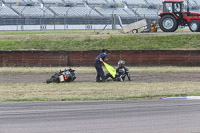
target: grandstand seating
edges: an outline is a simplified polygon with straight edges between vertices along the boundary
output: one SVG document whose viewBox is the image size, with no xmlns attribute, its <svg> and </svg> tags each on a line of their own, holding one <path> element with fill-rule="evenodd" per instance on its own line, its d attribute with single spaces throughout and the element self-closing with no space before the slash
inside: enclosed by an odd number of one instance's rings
<svg viewBox="0 0 200 133">
<path fill-rule="evenodd" d="M 12 3 L 10 4 L 15 3 L 19 2 L 17 3 L 23 3 L 25 1 L 21 0 L 3 0 L 4 3 L 8 4 Z"/>
<path fill-rule="evenodd" d="M 45 21 L 45 23 L 52 23 L 55 21 L 63 21 L 61 22 L 57 22 L 58 24 L 68 22 L 71 24 L 73 23 L 79 24 L 83 23 L 84 18 L 89 22 L 94 23 L 98 23 L 102 24 L 104 22 L 108 22 L 112 21 L 112 15 L 120 16 L 123 22 L 128 23 L 145 18 L 149 21 L 158 20 L 158 14 L 161 12 L 163 0 L 0 0 L 0 17 L 14 18 L 19 19 L 23 18 L 32 19 L 37 19 L 37 23 L 39 23 L 38 17 L 39 18 L 51 19 L 53 20 L 49 21 Z M 199 12 L 200 6 L 200 0 L 190 0 L 190 10 L 195 12 Z M 66 20 L 66 18 L 70 18 L 70 20 Z M 52 19 L 57 17 L 57 20 Z M 186 4 L 186 0 L 185 1 L 185 6 Z"/>
<path fill-rule="evenodd" d="M 41 0 L 43 4 L 44 3 L 52 4 L 59 3 L 63 3 L 63 1 L 61 0 Z"/>
<path fill-rule="evenodd" d="M 147 2 L 150 4 L 157 5 L 162 5 L 163 0 L 148 0 Z"/>
<path fill-rule="evenodd" d="M 64 2 L 68 5 L 77 6 L 81 6 L 79 5 L 84 6 L 85 2 L 81 0 L 64 0 Z"/>
<path fill-rule="evenodd" d="M 19 15 L 11 9 L 9 7 L 5 6 L 1 6 L 0 9 L 0 17 L 10 18 L 13 17 L 19 17 Z"/>
<path fill-rule="evenodd" d="M 8 6 L 15 5 L 25 5 L 25 2 L 22 0 L 3 0 L 3 3 Z"/>
<path fill-rule="evenodd" d="M 116 4 L 116 2 L 112 0 L 105 0 L 109 3 L 107 4 Z"/>
<path fill-rule="evenodd" d="M 61 17 L 66 17 L 68 14 L 68 12 L 71 7 L 50 7 L 48 8 L 58 16 Z"/>
<path fill-rule="evenodd" d="M 157 18 L 158 10 L 156 10 L 145 8 L 133 8 L 133 11 L 138 15 L 141 17 L 148 19 L 150 19 Z"/>
<path fill-rule="evenodd" d="M 128 6 L 132 6 L 137 7 L 140 6 L 138 7 L 147 6 L 147 2 L 144 0 L 124 0 L 124 1 L 127 5 Z"/>
<path fill-rule="evenodd" d="M 126 2 L 123 0 L 114 0 L 117 4 L 122 4 Z"/>
<path fill-rule="evenodd" d="M 199 6 L 200 6 L 200 0 L 194 0 L 195 3 Z"/>
<path fill-rule="evenodd" d="M 154 9 L 158 9 L 158 10 L 162 8 L 162 4 L 163 0 L 148 0 L 148 4 L 149 6 L 147 7 Z"/>
<path fill-rule="evenodd" d="M 120 16 L 126 18 L 130 17 L 131 18 L 138 16 L 141 17 L 145 17 L 143 16 L 150 18 L 157 17 L 158 12 L 160 12 L 161 8 L 162 7 L 156 8 L 152 8 L 152 6 L 157 6 L 161 5 L 163 0 L 2 0 L 5 5 L 11 8 L 10 11 L 14 12 L 15 13 L 10 13 L 12 17 L 12 15 L 16 14 L 19 16 L 35 17 L 40 16 L 50 17 L 55 15 L 60 17 L 62 16 L 81 17 L 85 16 L 96 17 L 112 17 L 113 13 Z M 199 1 L 200 3 L 200 0 L 190 0 L 190 3 L 194 8 L 195 2 Z M 5 10 L 9 8 L 4 9 Z"/>
<path fill-rule="evenodd" d="M 189 2 L 189 6 L 191 10 L 197 10 L 199 9 L 200 4 L 200 0 L 199 1 L 199 2 L 196 0 L 190 0 Z M 184 5 L 187 5 L 187 1 L 186 2 L 185 0 Z M 185 10 L 187 7 L 188 6 L 185 6 Z M 197 11 L 197 12 L 198 12 L 199 11 Z"/>
<path fill-rule="evenodd" d="M 89 7 L 72 7 L 68 12 L 68 16 L 77 17 L 101 17 L 101 15 L 91 8 Z"/>
<path fill-rule="evenodd" d="M 126 4 L 123 0 L 114 0 L 118 7 L 122 7 L 127 5 Z"/>
<path fill-rule="evenodd" d="M 97 18 L 102 17 L 101 15 L 91 8 L 89 7 L 52 7 L 48 8 L 51 9 L 57 16 L 62 17 L 92 17 Z"/>
<path fill-rule="evenodd" d="M 125 17 L 132 17 L 133 18 L 138 17 L 137 14 L 134 13 L 131 9 L 127 8 L 128 9 L 123 9 L 127 12 L 127 16 Z M 122 15 L 121 17 L 123 17 Z"/>
<path fill-rule="evenodd" d="M 84 3 L 84 1 L 82 0 L 68 0 L 72 3 Z"/>
<path fill-rule="evenodd" d="M 107 4 L 108 3 L 104 0 L 86 0 L 86 1 L 88 5 L 92 5 L 99 6 L 97 5 L 102 6 Z"/>
<path fill-rule="evenodd" d="M 46 8 L 44 6 L 43 8 L 36 6 L 12 6 L 12 10 L 13 8 L 17 13 L 22 15 L 22 17 L 54 17 L 54 14 Z"/>
<path fill-rule="evenodd" d="M 43 4 L 45 7 L 56 6 L 65 6 L 65 3 L 61 0 L 41 0 Z"/>
<path fill-rule="evenodd" d="M 189 0 L 189 4 L 192 5 L 196 4 L 195 0 Z M 184 1 L 184 4 L 187 5 L 187 1 Z"/>
<path fill-rule="evenodd" d="M 38 0 L 24 0 L 26 6 L 41 6 L 40 3 L 40 1 Z"/>
<path fill-rule="evenodd" d="M 40 1 L 38 0 L 24 0 L 24 2 L 25 2 L 36 3 L 34 2 L 40 3 Z"/>
<path fill-rule="evenodd" d="M 44 5 L 47 4 L 51 4 L 53 7 L 53 5 L 57 5 L 61 4 L 64 5 L 64 2 L 61 0 L 41 0 Z"/>
<path fill-rule="evenodd" d="M 131 18 L 136 16 L 134 13 L 127 9 L 127 10 L 123 8 L 109 8 L 95 7 L 94 9 L 104 16 L 105 17 L 113 17 L 111 16 L 115 14 L 121 17 L 126 18 L 128 17 Z"/>
<path fill-rule="evenodd" d="M 200 6 L 194 1 L 196 0 L 190 0 L 189 2 L 189 6 L 190 10 L 195 10 Z M 184 3 L 184 11 L 188 10 L 187 9 L 187 1 L 185 0 Z"/>
</svg>

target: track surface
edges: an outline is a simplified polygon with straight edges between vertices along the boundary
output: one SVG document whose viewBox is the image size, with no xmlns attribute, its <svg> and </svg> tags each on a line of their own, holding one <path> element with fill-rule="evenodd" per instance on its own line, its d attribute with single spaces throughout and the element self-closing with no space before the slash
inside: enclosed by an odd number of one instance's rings
<svg viewBox="0 0 200 133">
<path fill-rule="evenodd" d="M 166 82 L 183 81 L 190 81 L 199 82 L 200 80 L 200 73 L 194 72 L 188 72 L 186 73 L 131 73 L 131 78 L 133 82 Z M 0 74 L 0 83 L 43 83 L 47 81 L 45 80 L 49 78 L 53 75 L 51 74 Z M 95 82 L 95 80 L 96 74 L 77 74 L 77 80 L 76 78 L 75 82 Z M 127 79 L 126 80 L 127 82 Z"/>
<path fill-rule="evenodd" d="M 0 133 L 181 133 L 200 133 L 200 112 L 199 114 L 200 106 L 200 100 L 158 100 L 156 101 L 103 101 L 81 102 L 0 102 Z M 132 82 L 161 82 L 184 81 L 193 81 L 197 82 L 200 81 L 200 73 L 190 73 L 131 73 Z M 42 83 L 52 76 L 50 74 L 0 74 L 0 83 Z M 95 82 L 95 74 L 77 74 L 77 78 L 74 82 Z"/>
<path fill-rule="evenodd" d="M 200 106 L 200 100 L 158 100 L 156 101 L 103 101 L 81 102 L 11 102 L 0 102 L 0 132 L 3 133 L 200 133 L 200 112 L 199 114 Z"/>
</svg>

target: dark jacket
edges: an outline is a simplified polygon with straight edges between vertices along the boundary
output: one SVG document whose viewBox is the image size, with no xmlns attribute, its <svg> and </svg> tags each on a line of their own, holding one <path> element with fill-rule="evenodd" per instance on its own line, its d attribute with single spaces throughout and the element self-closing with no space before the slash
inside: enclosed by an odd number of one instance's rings
<svg viewBox="0 0 200 133">
<path fill-rule="evenodd" d="M 102 58 L 103 62 L 104 61 L 106 57 L 106 53 L 102 53 L 98 55 L 95 59 L 94 64 L 101 64 L 100 60 L 98 59 Z"/>
</svg>

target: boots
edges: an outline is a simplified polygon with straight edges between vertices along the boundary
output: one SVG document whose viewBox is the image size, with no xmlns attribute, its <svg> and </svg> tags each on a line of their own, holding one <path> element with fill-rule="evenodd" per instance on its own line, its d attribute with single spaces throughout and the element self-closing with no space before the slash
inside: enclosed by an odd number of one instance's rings
<svg viewBox="0 0 200 133">
<path fill-rule="evenodd" d="M 104 78 L 103 77 L 102 82 L 105 82 L 106 80 L 106 78 Z"/>
<path fill-rule="evenodd" d="M 105 82 L 106 80 L 106 78 L 104 78 L 101 80 L 100 81 L 100 77 L 96 77 L 96 82 Z"/>
<path fill-rule="evenodd" d="M 96 82 L 101 82 L 100 77 L 96 77 Z"/>
</svg>

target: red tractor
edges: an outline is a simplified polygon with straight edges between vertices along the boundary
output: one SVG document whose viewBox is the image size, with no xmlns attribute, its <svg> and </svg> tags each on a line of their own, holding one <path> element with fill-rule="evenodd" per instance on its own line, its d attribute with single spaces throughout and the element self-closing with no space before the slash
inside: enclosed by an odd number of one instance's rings
<svg viewBox="0 0 200 133">
<path fill-rule="evenodd" d="M 163 12 L 159 14 L 160 18 L 161 16 L 159 24 L 160 28 L 163 32 L 173 32 L 177 30 L 178 26 L 189 26 L 189 29 L 193 32 L 200 32 L 200 13 L 196 13 L 192 12 L 189 11 L 189 3 L 187 0 L 187 12 L 183 12 L 184 8 L 183 0 L 164 0 L 163 5 Z"/>
</svg>

